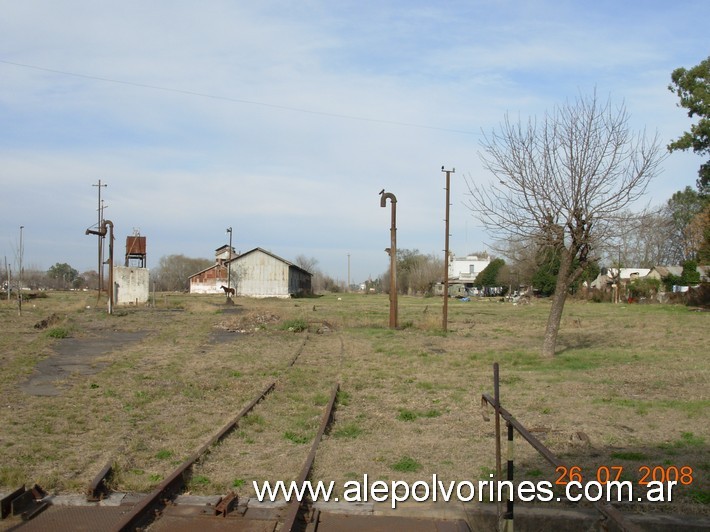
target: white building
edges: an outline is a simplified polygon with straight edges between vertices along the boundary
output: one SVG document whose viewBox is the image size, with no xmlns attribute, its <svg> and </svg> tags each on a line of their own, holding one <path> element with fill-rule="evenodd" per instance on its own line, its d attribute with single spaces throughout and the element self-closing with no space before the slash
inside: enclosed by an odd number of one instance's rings
<svg viewBox="0 0 710 532">
<path fill-rule="evenodd" d="M 488 266 L 491 260 L 489 256 L 468 255 L 460 258 L 456 257 L 452 254 L 449 261 L 449 279 L 459 281 L 465 283 L 472 283 L 480 272 Z"/>
</svg>

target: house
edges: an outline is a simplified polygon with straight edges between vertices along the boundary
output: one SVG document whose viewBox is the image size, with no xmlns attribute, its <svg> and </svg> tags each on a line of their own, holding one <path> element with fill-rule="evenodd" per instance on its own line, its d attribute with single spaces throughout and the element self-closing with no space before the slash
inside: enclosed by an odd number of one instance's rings
<svg viewBox="0 0 710 532">
<path fill-rule="evenodd" d="M 221 286 L 228 286 L 228 270 L 226 264 L 227 261 L 236 256 L 234 248 L 230 249 L 227 244 L 215 250 L 215 264 L 189 277 L 189 292 L 192 294 L 206 294 L 223 293 Z"/>
<path fill-rule="evenodd" d="M 258 247 L 239 255 L 228 263 L 231 273 L 232 285 L 236 290 L 237 296 L 289 298 L 288 297 L 308 295 L 312 293 L 312 274 L 307 271 L 272 253 Z"/>
<path fill-rule="evenodd" d="M 478 274 L 489 265 L 491 260 L 489 256 L 468 255 L 462 258 L 457 258 L 452 253 L 449 263 L 449 279 L 452 281 L 459 281 L 465 283 L 473 283 Z"/>
<path fill-rule="evenodd" d="M 452 253 L 449 258 L 448 270 L 449 282 L 449 297 L 463 297 L 473 295 L 479 295 L 479 291 L 474 286 L 474 282 L 479 273 L 485 269 L 490 263 L 491 259 L 487 254 L 482 256 L 476 255 L 469 255 L 459 258 Z M 442 295 L 444 290 L 443 281 L 434 285 L 434 295 Z"/>
<path fill-rule="evenodd" d="M 645 278 L 651 271 L 651 269 L 645 268 L 623 268 L 619 269 L 615 268 L 602 268 L 602 270 L 598 276 L 590 283 L 590 287 L 596 289 L 604 290 L 611 287 L 619 280 L 621 284 L 627 284 L 633 280 Z"/>
<path fill-rule="evenodd" d="M 671 275 L 677 277 L 682 277 L 683 266 L 657 266 L 652 269 L 648 275 L 649 278 L 657 279 L 662 281 L 665 278 Z M 701 282 L 710 282 L 710 266 L 698 266 L 697 269 L 700 275 Z"/>
</svg>

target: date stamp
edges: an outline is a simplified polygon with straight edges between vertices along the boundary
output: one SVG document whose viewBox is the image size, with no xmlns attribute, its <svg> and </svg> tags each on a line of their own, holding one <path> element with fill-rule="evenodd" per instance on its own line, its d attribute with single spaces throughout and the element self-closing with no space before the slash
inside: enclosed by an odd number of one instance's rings
<svg viewBox="0 0 710 532">
<path fill-rule="evenodd" d="M 619 482 L 624 480 L 625 466 L 615 465 L 609 466 L 603 465 L 598 467 L 590 473 L 585 473 L 580 466 L 567 466 L 561 465 L 556 468 L 557 477 L 555 481 L 555 485 L 565 485 L 571 482 L 583 484 L 592 480 L 601 484 L 606 484 L 610 482 Z M 650 482 L 667 484 L 672 483 L 686 486 L 693 484 L 693 468 L 687 465 L 681 466 L 670 465 L 666 466 L 659 465 L 655 466 L 642 465 L 637 468 L 638 478 L 637 483 L 641 486 L 648 486 Z"/>
</svg>

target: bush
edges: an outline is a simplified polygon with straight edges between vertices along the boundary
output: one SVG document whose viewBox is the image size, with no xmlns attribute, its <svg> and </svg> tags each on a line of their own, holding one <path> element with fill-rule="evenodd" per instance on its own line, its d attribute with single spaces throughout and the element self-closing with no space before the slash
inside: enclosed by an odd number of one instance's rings
<svg viewBox="0 0 710 532">
<path fill-rule="evenodd" d="M 51 329 L 47 332 L 48 337 L 54 338 L 61 339 L 69 337 L 70 334 L 68 329 L 62 327 L 59 327 Z"/>
<path fill-rule="evenodd" d="M 661 284 L 661 280 L 655 279 L 644 278 L 642 279 L 637 279 L 632 281 L 629 286 L 629 292 L 634 299 L 653 297 L 658 291 Z"/>
<path fill-rule="evenodd" d="M 308 325 L 307 321 L 301 318 L 296 318 L 298 319 L 294 319 L 286 321 L 282 324 L 281 329 L 296 332 L 300 332 L 304 331 L 308 329 Z"/>
</svg>

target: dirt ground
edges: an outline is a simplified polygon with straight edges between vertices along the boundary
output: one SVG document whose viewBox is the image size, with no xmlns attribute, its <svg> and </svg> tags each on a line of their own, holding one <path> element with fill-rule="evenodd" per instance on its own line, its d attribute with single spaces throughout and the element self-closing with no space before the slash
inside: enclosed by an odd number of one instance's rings
<svg viewBox="0 0 710 532">
<path fill-rule="evenodd" d="M 488 479 L 495 470 L 494 423 L 483 419 L 480 403 L 481 393 L 492 393 L 492 363 L 500 362 L 502 405 L 570 467 L 578 466 L 588 480 L 612 466 L 623 469 L 623 478 L 639 483 L 647 468 L 666 475 L 685 467 L 693 470 L 672 503 L 634 505 L 641 511 L 708 514 L 710 457 L 708 329 L 710 314 L 678 306 L 619 305 L 571 302 L 566 306 L 556 358 L 547 361 L 539 354 L 548 305 L 544 300 L 521 306 L 497 301 L 449 302 L 449 333 L 441 332 L 441 299 L 400 297 L 400 330 L 388 330 L 388 297 L 344 294 L 299 300 L 236 300 L 235 307 L 226 307 L 222 296 L 159 295 L 153 307 L 119 309 L 109 317 L 93 293 L 52 293 L 25 306 L 21 317 L 9 301 L 0 308 L 4 331 L 0 341 L 0 493 L 34 482 L 55 493 L 81 492 L 107 461 L 113 464 L 115 490 L 145 492 L 156 485 L 274 379 L 277 387 L 217 449 L 193 471 L 190 487 L 194 493 L 223 493 L 231 489 L 252 496 L 252 481 L 289 480 L 297 475 L 333 383 L 340 383 L 335 422 L 319 448 L 313 478 L 341 484 L 364 477 L 383 480 L 471 480 Z M 516 448 L 516 478 L 555 481 L 561 475 L 518 437 Z M 54 314 L 59 317 L 43 327 L 34 327 Z"/>
</svg>

